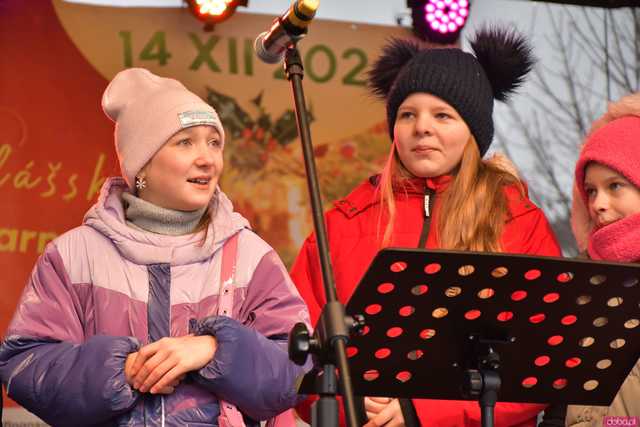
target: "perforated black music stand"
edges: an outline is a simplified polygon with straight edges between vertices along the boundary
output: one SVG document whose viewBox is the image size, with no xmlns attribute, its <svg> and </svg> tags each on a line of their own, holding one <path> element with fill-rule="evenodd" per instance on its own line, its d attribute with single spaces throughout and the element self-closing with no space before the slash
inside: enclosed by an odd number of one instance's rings
<svg viewBox="0 0 640 427">
<path fill-rule="evenodd" d="M 351 338 L 348 351 L 355 393 L 359 395 L 460 400 L 481 400 L 483 387 L 492 386 L 500 401 L 538 403 L 568 403 L 592 405 L 609 405 L 640 355 L 640 265 L 513 255 L 406 249 L 385 249 L 378 253 L 346 307 L 348 314 L 364 314 L 366 321 L 365 334 Z M 483 410 L 483 422 L 489 425 L 493 415 Z"/>
</svg>

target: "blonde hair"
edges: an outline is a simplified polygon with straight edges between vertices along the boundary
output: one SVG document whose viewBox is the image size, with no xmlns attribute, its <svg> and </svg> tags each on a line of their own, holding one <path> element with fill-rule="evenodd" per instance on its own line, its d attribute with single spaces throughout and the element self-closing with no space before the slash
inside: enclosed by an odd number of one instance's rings
<svg viewBox="0 0 640 427">
<path fill-rule="evenodd" d="M 203 246 L 207 239 L 209 226 L 211 222 L 211 217 L 210 208 L 207 208 L 203 214 L 198 224 L 193 232 L 195 234 L 204 231 L 203 236 L 199 243 L 200 246 Z"/>
<path fill-rule="evenodd" d="M 194 234 L 199 232 L 204 231 L 203 236 L 199 244 L 200 246 L 204 246 L 208 236 L 209 231 L 209 227 L 217 213 L 219 202 L 219 188 L 214 193 L 212 201 L 207 208 L 203 214 L 198 224 L 193 232 Z"/>
<path fill-rule="evenodd" d="M 497 156 L 488 160 L 481 159 L 479 150 L 472 136 L 465 146 L 461 160 L 457 168 L 452 172 L 453 179 L 440 198 L 438 219 L 436 224 L 439 248 L 446 249 L 498 252 L 502 250 L 500 240 L 505 221 L 508 217 L 508 203 L 502 187 L 515 184 L 524 196 L 524 189 L 514 169 L 508 165 L 503 157 Z M 381 175 L 378 189 L 380 202 L 382 208 L 378 225 L 379 232 L 381 230 L 383 211 L 388 219 L 381 241 L 381 248 L 391 244 L 394 224 L 397 213 L 393 191 L 393 186 L 412 177 L 400 161 L 394 144 L 392 144 L 391 152 Z"/>
</svg>

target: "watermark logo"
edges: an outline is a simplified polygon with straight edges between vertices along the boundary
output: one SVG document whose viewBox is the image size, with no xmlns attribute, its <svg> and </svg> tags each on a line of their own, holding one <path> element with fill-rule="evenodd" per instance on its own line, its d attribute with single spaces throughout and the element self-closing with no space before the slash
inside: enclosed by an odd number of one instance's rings
<svg viewBox="0 0 640 427">
<path fill-rule="evenodd" d="M 640 417 L 618 416 L 605 416 L 603 420 L 603 427 L 615 426 L 620 427 L 640 427 Z"/>
</svg>

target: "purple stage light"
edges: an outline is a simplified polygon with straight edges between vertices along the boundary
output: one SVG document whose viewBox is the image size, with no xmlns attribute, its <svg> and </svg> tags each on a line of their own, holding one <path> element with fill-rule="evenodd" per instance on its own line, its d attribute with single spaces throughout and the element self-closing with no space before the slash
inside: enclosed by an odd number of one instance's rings
<svg viewBox="0 0 640 427">
<path fill-rule="evenodd" d="M 429 0 L 424 9 L 425 13 L 424 18 L 431 28 L 438 31 L 442 34 L 455 33 L 459 31 L 465 24 L 469 13 L 469 4 L 468 0 Z"/>
<path fill-rule="evenodd" d="M 455 44 L 459 38 L 461 30 L 466 24 L 470 11 L 471 0 L 407 0 L 407 7 L 411 8 L 411 14 L 413 25 L 413 31 L 418 37 L 436 44 L 443 45 Z"/>
</svg>

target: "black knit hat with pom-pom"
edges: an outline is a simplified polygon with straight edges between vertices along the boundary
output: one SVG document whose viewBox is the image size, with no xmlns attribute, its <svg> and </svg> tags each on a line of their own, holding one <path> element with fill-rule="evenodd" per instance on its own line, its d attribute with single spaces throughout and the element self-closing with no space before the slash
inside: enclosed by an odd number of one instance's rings
<svg viewBox="0 0 640 427">
<path fill-rule="evenodd" d="M 398 108 L 409 95 L 418 92 L 427 93 L 439 97 L 454 107 L 467 124 L 479 147 L 481 155 L 485 154 L 492 142 L 494 131 L 492 116 L 494 99 L 505 101 L 511 93 L 521 85 L 525 76 L 531 69 L 534 62 L 529 45 L 524 37 L 511 30 L 496 27 L 481 29 L 470 43 L 475 56 L 456 48 L 420 48 L 417 43 L 409 40 L 393 39 L 383 48 L 382 54 L 374 64 L 369 74 L 369 86 L 374 94 L 386 100 L 387 108 L 387 118 L 391 139 Z"/>
</svg>

